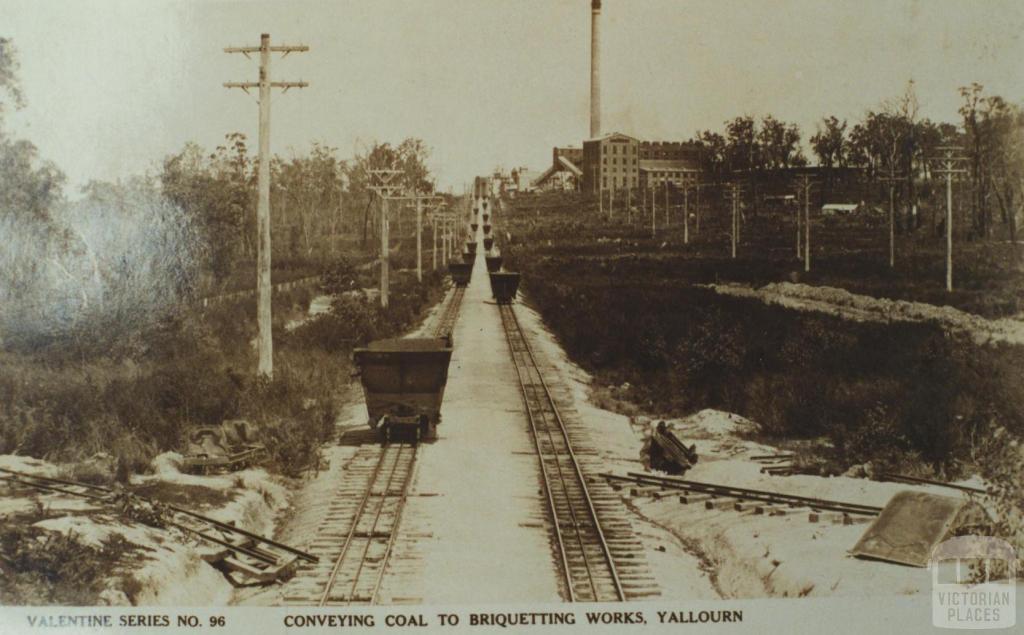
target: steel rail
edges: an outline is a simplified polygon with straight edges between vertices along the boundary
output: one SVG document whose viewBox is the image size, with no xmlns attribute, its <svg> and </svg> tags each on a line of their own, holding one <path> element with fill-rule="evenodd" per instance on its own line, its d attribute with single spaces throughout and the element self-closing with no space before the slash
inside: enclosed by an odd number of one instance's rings
<svg viewBox="0 0 1024 635">
<path fill-rule="evenodd" d="M 375 602 L 383 581 L 386 568 L 397 536 L 405 506 L 408 499 L 408 492 L 412 482 L 412 478 L 415 462 L 416 446 L 407 446 L 412 448 L 413 456 L 409 461 L 409 465 L 398 501 L 393 524 L 384 553 L 381 558 L 381 564 L 370 597 L 371 603 Z"/>
<path fill-rule="evenodd" d="M 443 337 L 451 333 L 454 329 L 454 325 L 457 319 L 462 300 L 465 293 L 465 287 L 455 287 L 451 297 L 443 310 L 433 334 L 437 337 Z"/>
<path fill-rule="evenodd" d="M 564 539 L 547 472 L 547 468 L 544 462 L 544 453 L 540 446 L 539 437 L 532 408 L 519 364 L 515 363 L 515 346 L 512 340 L 510 325 L 506 320 L 506 306 L 501 306 L 501 313 L 504 328 L 523 396 L 524 403 L 530 423 L 535 448 L 540 462 L 542 479 L 552 517 L 556 537 L 570 601 L 573 602 L 577 601 L 572 575 L 564 545 Z"/>
<path fill-rule="evenodd" d="M 412 465 L 415 459 L 416 445 L 404 443 L 395 447 L 394 460 L 388 472 L 386 487 L 379 496 L 380 504 L 376 511 L 373 524 L 369 532 L 348 596 L 341 601 L 349 604 L 355 600 L 354 595 L 377 526 L 384 509 L 393 478 L 401 464 L 402 450 L 410 447 L 413 453 L 408 462 L 409 466 L 392 530 L 389 535 L 389 542 L 382 560 L 378 578 L 375 583 L 373 593 L 370 598 L 371 604 L 380 586 L 394 540 L 397 533 L 401 516 L 401 509 L 406 502 L 408 488 L 411 483 Z M 330 595 L 339 574 L 354 542 L 361 520 L 367 512 L 368 503 L 373 497 L 373 491 L 379 480 L 388 456 L 387 450 L 393 446 L 383 446 L 382 454 L 374 468 L 366 489 L 353 515 L 352 523 L 346 536 L 341 551 L 336 559 L 317 605 L 324 606 L 331 602 Z"/>
<path fill-rule="evenodd" d="M 114 488 L 31 474 L 0 468 L 0 472 L 20 478 L 16 479 L 0 477 L 2 481 L 15 482 L 38 489 L 53 491 L 95 500 L 102 500 L 119 492 Z M 144 502 L 160 506 L 193 518 L 224 531 L 235 533 L 283 550 L 311 563 L 320 561 L 316 556 L 273 540 L 175 505 L 159 502 L 147 497 L 127 492 L 132 496 Z M 82 488 L 104 493 L 104 495 L 90 494 L 83 492 L 76 492 L 44 483 L 49 483 Z M 219 544 L 224 543 L 195 530 L 182 526 L 185 529 Z M 24 482 L 24 478 L 34 479 L 43 483 Z M 172 523 L 177 526 L 182 524 Z"/>
<path fill-rule="evenodd" d="M 805 507 L 825 511 L 831 511 L 862 515 L 876 516 L 882 511 L 881 507 L 806 497 L 774 492 L 677 479 L 630 472 L 626 475 L 606 473 L 600 475 L 607 479 L 639 484 L 656 485 L 661 487 L 742 500 L 753 500 L 761 502 Z"/>
<path fill-rule="evenodd" d="M 516 350 L 512 340 L 514 332 L 521 341 L 522 347 L 536 376 L 542 392 L 541 397 L 547 401 L 565 446 L 565 454 L 571 463 L 579 490 L 591 522 L 604 559 L 618 600 L 624 601 L 626 596 L 597 514 L 590 497 L 586 482 L 569 438 L 567 429 L 525 334 L 511 305 L 498 305 L 523 394 L 540 463 L 560 549 L 571 601 L 576 601 L 574 585 L 558 520 L 558 511 L 554 503 L 537 429 L 535 414 L 529 402 L 529 395 L 520 365 L 516 359 Z M 552 454 L 562 482 L 566 498 L 566 504 L 573 519 L 573 525 L 595 601 L 599 601 L 599 591 L 595 581 L 591 560 L 587 554 L 576 513 L 570 498 L 570 492 L 564 476 L 550 427 L 545 429 L 552 447 Z"/>
<path fill-rule="evenodd" d="M 393 462 L 387 476 L 387 480 L 379 496 L 379 504 L 373 517 L 373 522 L 368 532 L 362 553 L 358 560 L 358 565 L 354 574 L 348 596 L 344 601 L 349 604 L 356 600 L 356 593 L 369 553 L 370 547 L 373 543 L 376 531 L 384 512 L 388 496 L 396 473 L 401 462 L 402 450 L 406 445 L 402 444 L 398 446 Z M 387 553 L 382 557 L 377 581 L 374 586 L 375 591 L 386 567 L 387 561 Z M 389 533 L 389 545 L 391 539 L 397 532 L 397 522 Z M 375 596 L 375 592 L 367 599 L 372 603 Z M 373 486 L 377 483 L 371 483 L 371 493 Z M 361 518 L 356 518 L 357 525 Z"/>
</svg>

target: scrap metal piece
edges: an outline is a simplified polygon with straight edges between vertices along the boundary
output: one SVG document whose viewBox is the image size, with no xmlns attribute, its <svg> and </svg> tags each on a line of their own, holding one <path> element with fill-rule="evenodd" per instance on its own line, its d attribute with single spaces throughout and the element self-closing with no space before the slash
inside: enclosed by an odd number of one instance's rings
<svg viewBox="0 0 1024 635">
<path fill-rule="evenodd" d="M 974 501 L 913 491 L 901 491 L 892 497 L 880 514 L 868 528 L 850 552 L 853 556 L 884 561 L 918 567 L 926 567 L 935 546 L 971 526 L 980 524 L 989 519 L 984 509 Z"/>
</svg>

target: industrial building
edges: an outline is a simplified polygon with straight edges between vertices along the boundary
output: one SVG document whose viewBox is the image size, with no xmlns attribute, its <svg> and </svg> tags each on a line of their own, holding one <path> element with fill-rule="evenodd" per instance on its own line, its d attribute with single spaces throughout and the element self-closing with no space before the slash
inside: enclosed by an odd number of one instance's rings
<svg viewBox="0 0 1024 635">
<path fill-rule="evenodd" d="M 621 133 L 612 133 L 598 138 L 584 141 L 582 155 L 582 191 L 593 193 L 601 191 L 630 188 L 652 188 L 671 183 L 678 187 L 697 181 L 700 170 L 700 150 L 697 145 L 683 142 L 642 141 Z"/>
</svg>

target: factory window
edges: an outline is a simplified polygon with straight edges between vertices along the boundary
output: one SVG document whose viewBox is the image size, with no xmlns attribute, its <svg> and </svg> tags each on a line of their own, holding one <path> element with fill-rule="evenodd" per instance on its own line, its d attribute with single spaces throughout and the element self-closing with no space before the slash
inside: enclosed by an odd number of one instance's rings
<svg viewBox="0 0 1024 635">
<path fill-rule="evenodd" d="M 603 180 L 603 188 L 606 189 L 607 189 L 608 184 L 607 179 L 607 177 L 604 177 Z"/>
</svg>

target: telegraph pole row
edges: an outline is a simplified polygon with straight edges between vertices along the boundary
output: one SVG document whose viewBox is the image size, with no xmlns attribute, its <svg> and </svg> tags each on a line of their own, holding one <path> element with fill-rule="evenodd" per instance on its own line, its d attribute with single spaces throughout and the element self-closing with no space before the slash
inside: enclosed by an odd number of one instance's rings
<svg viewBox="0 0 1024 635">
<path fill-rule="evenodd" d="M 952 204 L 952 183 L 953 175 L 967 173 L 966 169 L 959 167 L 965 159 L 954 155 L 962 149 L 956 146 L 942 146 L 936 149 L 942 152 L 942 156 L 931 159 L 938 167 L 932 170 L 937 173 L 946 175 L 947 200 L 946 231 L 946 291 L 951 293 L 953 289 L 952 264 L 952 233 L 953 227 Z"/>
<path fill-rule="evenodd" d="M 310 48 L 305 45 L 288 45 L 270 46 L 270 34 L 263 33 L 258 47 L 227 47 L 223 51 L 230 54 L 240 53 L 249 58 L 251 53 L 260 53 L 259 82 L 224 82 L 226 88 L 240 88 L 247 93 L 251 87 L 259 90 L 258 190 L 257 211 L 257 325 L 258 374 L 272 380 L 273 374 L 272 310 L 270 206 L 270 124 L 271 88 L 280 88 L 286 91 L 291 88 L 304 88 L 308 86 L 308 82 L 274 82 L 270 80 L 270 53 L 281 53 L 285 56 L 293 52 L 307 52 Z"/>
</svg>

